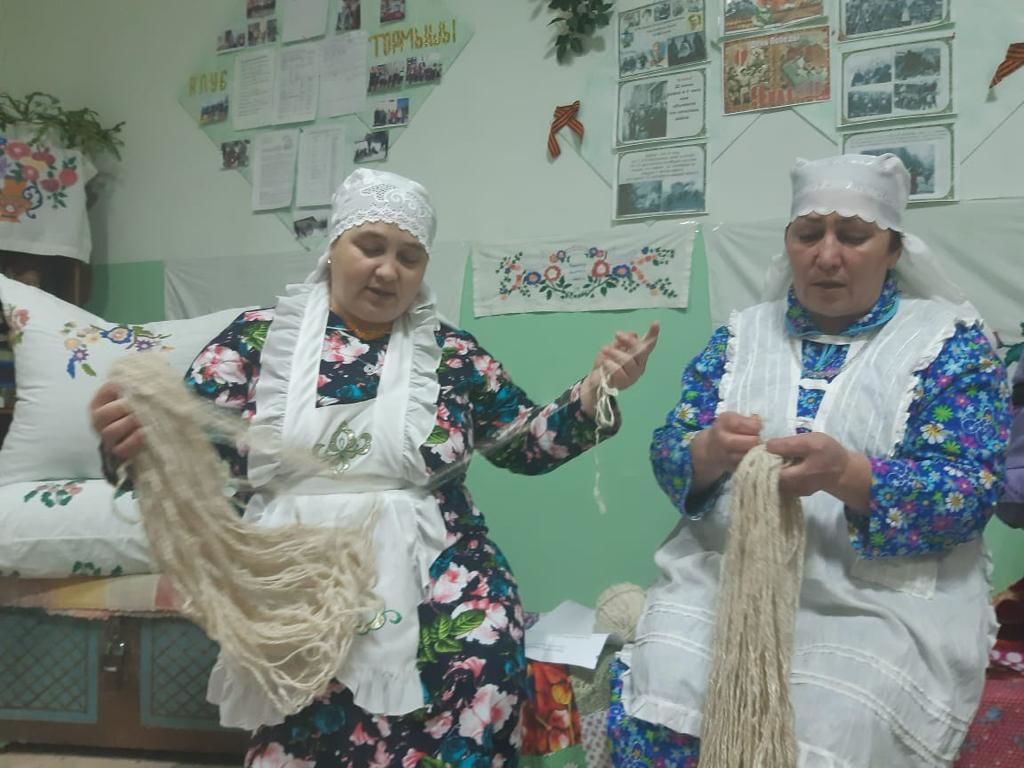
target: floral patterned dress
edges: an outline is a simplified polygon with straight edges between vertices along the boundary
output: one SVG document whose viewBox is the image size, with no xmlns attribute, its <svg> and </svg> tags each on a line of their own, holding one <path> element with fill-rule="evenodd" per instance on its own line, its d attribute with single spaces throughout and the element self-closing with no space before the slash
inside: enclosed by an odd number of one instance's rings
<svg viewBox="0 0 1024 768">
<path fill-rule="evenodd" d="M 940 552 L 980 536 L 1000 496 L 1010 423 L 1009 390 L 1005 369 L 981 330 L 960 326 L 931 364 L 920 373 L 903 443 L 892 457 L 870 457 L 872 471 L 870 514 L 848 516 L 850 543 L 862 558 L 915 555 Z M 650 457 L 658 484 L 681 513 L 697 518 L 710 511 L 726 480 L 703 493 L 689 493 L 692 470 L 688 444 L 714 421 L 730 335 L 727 327 L 716 329 L 706 347 L 682 373 L 682 395 L 663 426 L 654 431 Z M 662 766 L 695 767 L 699 758 L 699 739 L 626 716 L 621 700 L 623 663 L 613 662 L 612 701 L 608 723 L 616 768 Z M 805 340 L 819 333 L 808 313 L 789 292 L 786 331 L 802 341 L 802 378 L 832 380 L 842 371 L 848 347 Z M 840 335 L 852 337 L 880 328 L 892 318 L 900 304 L 896 283 L 889 278 L 872 310 Z M 821 404 L 822 390 L 800 389 L 797 416 L 813 418 Z"/>
<path fill-rule="evenodd" d="M 435 494 L 447 528 L 448 546 L 432 565 L 428 600 L 419 607 L 421 635 L 417 659 L 425 697 L 425 708 L 403 717 L 375 716 L 354 705 L 351 693 L 337 682 L 307 708 L 276 726 L 260 728 L 254 735 L 245 765 L 255 768 L 442 768 L 515 767 L 520 739 L 520 714 L 528 689 L 523 643 L 523 615 L 516 583 L 505 556 L 489 538 L 485 522 L 464 485 L 464 468 L 442 484 Z M 436 335 L 442 354 L 438 372 L 440 387 L 436 427 L 421 451 L 433 475 L 472 454 L 475 442 L 487 440 L 518 419 L 529 424 L 515 440 L 487 456 L 493 464 L 521 474 L 542 474 L 554 469 L 594 445 L 596 425 L 581 409 L 579 382 L 552 404 L 539 408 L 512 382 L 500 364 L 467 333 L 444 326 Z M 199 354 L 185 380 L 194 391 L 249 418 L 255 413 L 254 388 L 260 369 L 260 355 L 273 315 L 272 309 L 245 312 Z M 389 340 L 357 338 L 333 312 L 325 329 L 316 406 L 364 401 L 375 397 Z M 245 459 L 233 451 L 221 449 L 236 476 L 245 474 Z"/>
</svg>

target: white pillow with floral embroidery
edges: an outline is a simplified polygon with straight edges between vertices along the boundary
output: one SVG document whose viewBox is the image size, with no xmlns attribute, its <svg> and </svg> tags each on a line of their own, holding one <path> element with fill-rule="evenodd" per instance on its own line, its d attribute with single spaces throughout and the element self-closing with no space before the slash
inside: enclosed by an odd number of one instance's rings
<svg viewBox="0 0 1024 768">
<path fill-rule="evenodd" d="M 26 578 L 59 578 L 71 576 L 113 576 L 153 572 L 147 540 L 132 494 L 118 494 L 106 480 L 61 481 L 14 483 L 0 487 L 0 576 L 18 576 Z"/>
<path fill-rule="evenodd" d="M 109 322 L 45 292 L 0 276 L 0 299 L 14 354 L 17 398 L 12 424 L 0 450 L 0 485 L 25 481 L 103 478 L 97 438 L 89 423 L 88 402 L 105 379 L 114 360 L 147 351 L 166 355 L 171 367 L 184 374 L 198 353 L 244 309 L 232 309 L 191 319 L 128 325 Z"/>
</svg>

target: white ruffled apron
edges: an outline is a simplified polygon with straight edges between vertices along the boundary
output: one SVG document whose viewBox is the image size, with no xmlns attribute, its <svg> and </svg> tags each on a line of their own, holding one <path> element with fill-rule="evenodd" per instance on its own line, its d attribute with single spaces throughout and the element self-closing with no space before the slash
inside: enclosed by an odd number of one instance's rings
<svg viewBox="0 0 1024 768">
<path fill-rule="evenodd" d="M 994 614 L 989 603 L 988 559 L 980 538 L 935 554 L 861 559 L 851 546 L 843 503 L 822 491 L 803 499 L 807 541 L 790 683 L 801 768 L 944 768 L 952 763 L 980 699 L 988 653 L 995 636 Z M 850 448 L 875 456 L 890 456 L 902 442 L 918 385 L 917 373 L 934 361 L 959 324 L 978 322 L 967 309 L 935 301 L 903 299 L 895 318 L 870 337 L 844 340 L 850 345 L 844 370 L 831 382 L 801 379 L 801 344 L 786 336 L 784 301 L 759 305 L 734 315 L 719 410 L 761 415 L 765 438 L 792 435 L 802 426 L 831 435 Z M 623 655 L 630 669 L 623 677 L 623 701 L 627 714 L 684 733 L 699 734 L 712 655 L 720 571 L 728 531 L 729 489 L 702 520 L 682 520 L 654 557 L 661 575 L 649 592 L 634 644 Z M 816 416 L 809 424 L 796 416 L 800 386 L 825 390 Z"/>
<path fill-rule="evenodd" d="M 431 296 L 421 294 L 413 308 L 396 322 L 385 357 L 376 399 L 364 402 L 316 407 L 317 387 L 330 298 L 325 282 L 292 286 L 278 303 L 261 358 L 261 373 L 255 389 L 256 409 L 252 430 L 270 438 L 272 449 L 254 448 L 248 458 L 249 480 L 257 490 L 247 506 L 243 519 L 259 526 L 278 526 L 296 523 L 357 528 L 374 510 L 377 579 L 375 591 L 385 606 L 379 615 L 366 617 L 372 630 L 358 636 L 336 678 L 352 691 L 356 705 L 375 715 L 402 715 L 424 706 L 423 690 L 416 663 L 419 635 L 418 607 L 426 597 L 430 566 L 445 547 L 446 528 L 435 498 L 426 488 L 427 472 L 420 449 L 435 426 L 438 387 L 436 371 L 441 354 L 434 335 L 438 324 Z M 209 678 L 208 699 L 219 706 L 221 725 L 251 729 L 282 722 L 284 717 L 261 692 L 254 679 L 222 652 Z M 280 446 L 308 446 L 335 467 L 335 476 L 292 480 L 278 452 Z"/>
</svg>

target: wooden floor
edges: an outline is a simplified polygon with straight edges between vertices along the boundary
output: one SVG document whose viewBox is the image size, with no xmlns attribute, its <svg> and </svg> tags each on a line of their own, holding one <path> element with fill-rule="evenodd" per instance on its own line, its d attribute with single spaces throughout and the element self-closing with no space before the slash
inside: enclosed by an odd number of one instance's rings
<svg viewBox="0 0 1024 768">
<path fill-rule="evenodd" d="M 105 752 L 96 750 L 84 751 L 66 751 L 56 752 L 12 747 L 6 750 L 0 750 L 0 768 L 239 768 L 242 762 L 241 756 L 237 763 L 212 762 L 201 757 L 191 760 L 186 756 L 172 756 L 125 752 Z"/>
</svg>

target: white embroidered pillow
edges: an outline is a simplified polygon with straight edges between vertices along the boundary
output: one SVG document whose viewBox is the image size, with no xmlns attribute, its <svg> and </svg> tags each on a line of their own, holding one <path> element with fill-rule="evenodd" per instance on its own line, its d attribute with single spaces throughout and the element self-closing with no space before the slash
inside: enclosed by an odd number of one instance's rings
<svg viewBox="0 0 1024 768">
<path fill-rule="evenodd" d="M 107 377 L 111 364 L 122 356 L 150 352 L 167 355 L 172 368 L 184 374 L 197 354 L 244 309 L 231 309 L 191 319 L 126 325 L 109 322 L 45 292 L 0 276 L 0 301 L 7 324 L 15 360 L 16 406 L 10 429 L 0 449 L 0 485 L 28 481 L 102 478 L 98 440 L 89 423 L 88 402 Z"/>
</svg>

